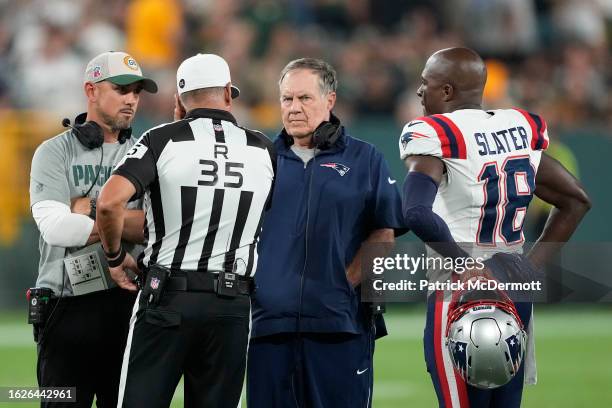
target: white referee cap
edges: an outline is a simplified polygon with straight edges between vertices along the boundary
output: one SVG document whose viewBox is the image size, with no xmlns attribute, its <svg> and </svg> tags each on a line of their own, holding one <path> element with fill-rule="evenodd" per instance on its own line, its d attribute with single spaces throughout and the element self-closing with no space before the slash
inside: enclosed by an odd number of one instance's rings
<svg viewBox="0 0 612 408">
<path fill-rule="evenodd" d="M 151 93 L 156 93 L 158 89 L 157 84 L 152 80 L 144 76 L 139 65 L 132 56 L 124 52 L 118 52 L 110 51 L 98 55 L 89 62 L 86 68 L 85 73 L 84 82 L 96 83 L 106 80 L 117 85 L 128 85 L 142 80 L 143 89 Z"/>
<path fill-rule="evenodd" d="M 179 95 L 192 90 L 214 87 L 224 87 L 231 82 L 230 70 L 226 61 L 220 56 L 213 54 L 198 54 L 183 61 L 177 71 L 177 88 Z M 231 97 L 235 98 L 239 96 L 240 90 L 232 84 L 231 89 Z"/>
</svg>

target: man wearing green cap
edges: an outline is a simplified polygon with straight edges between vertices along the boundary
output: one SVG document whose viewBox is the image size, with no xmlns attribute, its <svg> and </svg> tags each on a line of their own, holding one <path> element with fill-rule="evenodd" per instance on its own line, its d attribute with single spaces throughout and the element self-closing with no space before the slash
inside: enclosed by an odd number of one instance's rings
<svg viewBox="0 0 612 408">
<path fill-rule="evenodd" d="M 141 90 L 157 93 L 157 85 L 151 79 L 144 77 L 138 63 L 128 54 L 121 52 L 107 52 L 97 56 L 89 62 L 85 71 L 84 90 L 87 100 L 87 112 L 77 116 L 73 125 L 65 118 L 63 124 L 70 129 L 42 143 L 37 149 L 32 160 L 30 184 L 30 198 L 32 213 L 40 232 L 39 248 L 40 258 L 36 290 L 30 290 L 30 320 L 34 325 L 34 336 L 38 346 L 37 376 L 40 387 L 75 387 L 76 402 L 64 402 L 71 407 L 91 407 L 95 395 L 98 407 L 116 406 L 122 358 L 134 296 L 126 290 L 117 287 L 108 275 L 108 267 L 99 239 L 95 217 L 97 196 L 113 168 L 133 147 L 130 126 L 136 112 Z M 144 215 L 135 202 L 125 213 L 126 221 L 121 238 L 133 252 L 144 240 Z M 43 402 L 41 406 L 63 406 L 61 402 Z"/>
</svg>

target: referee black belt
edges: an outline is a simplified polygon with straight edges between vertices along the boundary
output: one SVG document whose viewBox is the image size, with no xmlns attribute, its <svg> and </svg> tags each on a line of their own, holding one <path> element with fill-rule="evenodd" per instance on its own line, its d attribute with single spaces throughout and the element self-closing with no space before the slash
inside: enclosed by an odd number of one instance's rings
<svg viewBox="0 0 612 408">
<path fill-rule="evenodd" d="M 173 271 L 171 275 L 166 281 L 165 286 L 165 291 L 181 291 L 210 292 L 215 293 L 217 288 L 218 280 L 218 275 L 209 272 L 187 271 Z M 253 278 L 247 278 L 236 274 L 237 294 L 242 295 L 251 295 L 254 291 L 255 284 Z"/>
</svg>

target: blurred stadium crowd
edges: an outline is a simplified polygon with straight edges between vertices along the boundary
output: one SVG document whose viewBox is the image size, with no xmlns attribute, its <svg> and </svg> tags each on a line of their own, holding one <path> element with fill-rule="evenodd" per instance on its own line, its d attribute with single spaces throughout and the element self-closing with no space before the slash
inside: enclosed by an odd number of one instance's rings
<svg viewBox="0 0 612 408">
<path fill-rule="evenodd" d="M 487 59 L 489 74 L 486 96 L 486 107 L 520 106 L 543 115 L 555 130 L 590 127 L 609 128 L 612 124 L 611 64 L 612 26 L 612 0 L 120 0 L 0 0 L 0 174 L 0 244 L 10 244 L 18 236 L 19 220 L 30 217 L 28 201 L 28 166 L 36 145 L 59 131 L 62 117 L 73 117 L 86 109 L 82 86 L 84 68 L 93 55 L 110 50 L 125 50 L 135 57 L 146 73 L 160 84 L 160 95 L 142 97 L 134 126 L 137 132 L 172 119 L 176 68 L 183 59 L 200 51 L 220 54 L 230 63 L 234 83 L 243 90 L 234 109 L 242 124 L 274 133 L 280 126 L 277 80 L 282 67 L 293 58 L 309 56 L 322 58 L 332 63 L 339 73 L 337 112 L 344 121 L 375 117 L 399 126 L 422 113 L 415 94 L 425 60 L 436 49 L 460 45 L 471 46 Z M 570 152 L 565 163 L 572 169 Z"/>
<path fill-rule="evenodd" d="M 170 118 L 175 69 L 183 58 L 198 52 L 215 52 L 225 57 L 230 64 L 235 82 L 243 91 L 240 106 L 242 120 L 254 127 L 273 129 L 279 125 L 276 84 L 280 70 L 291 59 L 302 56 L 321 57 L 331 62 L 340 73 L 339 108 L 344 116 L 393 114 L 399 124 L 421 112 L 414 94 L 425 58 L 434 50 L 453 45 L 468 45 L 487 58 L 489 73 L 488 106 L 522 106 L 540 113 L 557 126 L 570 126 L 586 122 L 612 123 L 612 97 L 606 90 L 611 81 L 610 58 L 612 2 L 605 0 L 394 0 L 113 0 L 98 1 L 40 0 L 0 1 L 0 107 L 48 111 L 71 116 L 83 110 L 82 73 L 87 61 L 97 53 L 109 50 L 127 50 L 140 62 L 145 72 L 161 84 L 162 97 L 144 98 L 139 119 L 154 123 Z"/>
</svg>

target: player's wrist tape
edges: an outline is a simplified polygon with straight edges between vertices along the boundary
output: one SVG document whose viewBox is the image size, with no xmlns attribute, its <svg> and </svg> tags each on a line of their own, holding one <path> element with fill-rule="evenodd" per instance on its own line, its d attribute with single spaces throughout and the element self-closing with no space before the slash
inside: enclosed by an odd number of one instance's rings
<svg viewBox="0 0 612 408">
<path fill-rule="evenodd" d="M 106 256 L 109 267 L 116 267 L 122 264 L 126 256 L 126 252 L 122 245 L 119 250 L 117 252 L 113 253 L 109 253 L 105 252 L 105 256 Z"/>
</svg>

